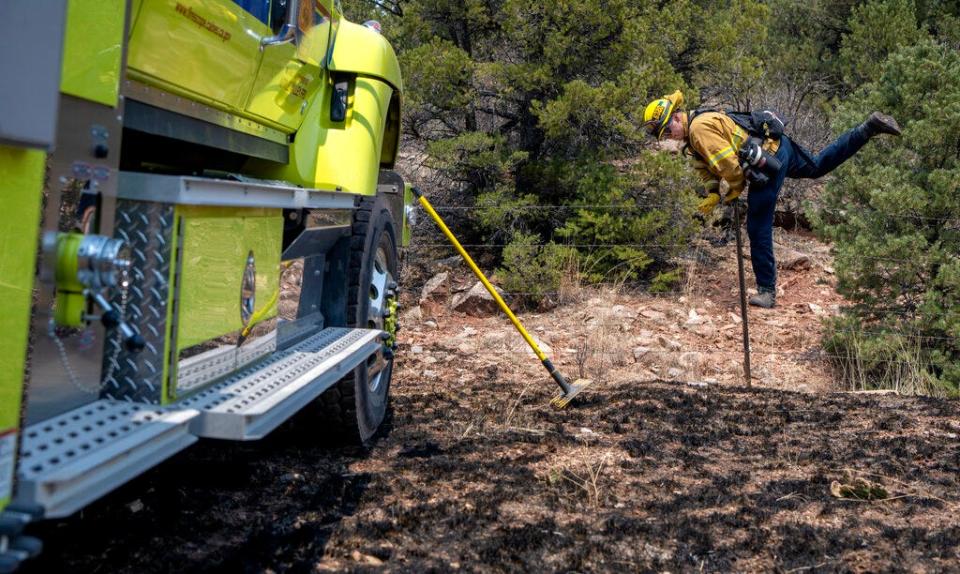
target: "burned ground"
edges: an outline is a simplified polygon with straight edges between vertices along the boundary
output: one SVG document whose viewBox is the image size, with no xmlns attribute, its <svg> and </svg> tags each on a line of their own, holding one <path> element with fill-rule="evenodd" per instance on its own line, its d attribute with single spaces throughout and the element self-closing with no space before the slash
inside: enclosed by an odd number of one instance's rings
<svg viewBox="0 0 960 574">
<path fill-rule="evenodd" d="M 871 394 L 801 394 L 769 389 L 638 381 L 597 385 L 566 412 L 548 409 L 549 389 L 493 366 L 472 384 L 414 380 L 412 369 L 401 369 L 395 381 L 392 417 L 372 449 L 359 451 L 314 444 L 306 416 L 258 444 L 200 444 L 69 519 L 36 530 L 48 548 L 31 571 L 151 572 L 170 571 L 664 571 L 960 571 L 960 438 L 960 407 L 956 402 Z M 832 497 L 830 483 L 859 477 L 883 486 L 889 494 L 886 500 L 865 501 Z"/>
</svg>

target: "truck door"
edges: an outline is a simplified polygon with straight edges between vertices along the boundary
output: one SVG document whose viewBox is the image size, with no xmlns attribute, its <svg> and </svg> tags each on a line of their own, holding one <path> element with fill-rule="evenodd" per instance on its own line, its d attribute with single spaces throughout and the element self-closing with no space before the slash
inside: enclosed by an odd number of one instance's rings
<svg viewBox="0 0 960 574">
<path fill-rule="evenodd" d="M 293 9 L 297 10 L 295 39 L 291 42 L 265 45 L 262 51 L 262 61 L 246 107 L 247 113 L 294 130 L 300 126 L 307 107 L 317 90 L 322 89 L 321 74 L 325 65 L 331 34 L 340 18 L 339 3 L 332 0 L 272 0 L 272 16 L 270 29 L 264 32 L 277 34 Z"/>
<path fill-rule="evenodd" d="M 261 57 L 260 41 L 269 23 L 269 0 L 142 0 L 131 34 L 128 56 L 128 78 L 135 80 L 229 111 L 242 112 L 254 82 Z"/>
</svg>

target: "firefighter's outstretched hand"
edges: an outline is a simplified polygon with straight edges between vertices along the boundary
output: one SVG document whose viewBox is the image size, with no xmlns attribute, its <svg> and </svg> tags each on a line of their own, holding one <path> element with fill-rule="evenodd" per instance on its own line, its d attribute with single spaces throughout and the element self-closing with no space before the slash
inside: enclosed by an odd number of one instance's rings
<svg viewBox="0 0 960 574">
<path fill-rule="evenodd" d="M 719 193 L 709 193 L 698 205 L 699 212 L 705 216 L 709 215 L 719 203 L 721 199 Z"/>
</svg>

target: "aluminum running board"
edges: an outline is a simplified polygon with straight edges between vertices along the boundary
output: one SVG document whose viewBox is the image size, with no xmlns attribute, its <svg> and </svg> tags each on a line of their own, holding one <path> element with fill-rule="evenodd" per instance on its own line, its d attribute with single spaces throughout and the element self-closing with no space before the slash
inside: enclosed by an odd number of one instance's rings
<svg viewBox="0 0 960 574">
<path fill-rule="evenodd" d="M 66 517 L 196 442 L 199 436 L 235 440 L 255 440 L 263 437 L 381 348 L 381 330 L 327 328 L 291 348 L 277 352 L 208 389 L 175 404 L 165 407 L 103 399 L 27 427 L 23 431 L 15 504 L 24 507 L 42 507 L 45 519 Z"/>
<path fill-rule="evenodd" d="M 197 441 L 189 431 L 189 422 L 200 414 L 197 410 L 167 408 L 104 399 L 96 401 L 58 416 L 24 428 L 18 474 L 18 483 L 15 503 L 26 507 L 41 506 L 46 518 L 61 518 L 71 514 Z"/>
<path fill-rule="evenodd" d="M 375 354 L 382 347 L 381 330 L 338 328 L 327 328 L 289 349 L 273 353 L 267 358 L 229 377 L 221 383 L 177 403 L 180 408 L 200 410 L 200 416 L 191 422 L 191 432 L 200 437 L 248 441 L 262 438 L 329 388 L 350 371 Z"/>
</svg>

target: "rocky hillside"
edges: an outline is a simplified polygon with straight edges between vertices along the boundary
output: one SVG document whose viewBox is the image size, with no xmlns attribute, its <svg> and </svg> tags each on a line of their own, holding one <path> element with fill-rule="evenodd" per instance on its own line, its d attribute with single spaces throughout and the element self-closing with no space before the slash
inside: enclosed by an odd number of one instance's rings
<svg viewBox="0 0 960 574">
<path fill-rule="evenodd" d="M 716 248 L 703 240 L 684 262 L 686 279 L 679 293 L 654 296 L 630 288 L 567 286 L 555 297 L 563 304 L 547 312 L 519 313 L 522 322 L 559 366 L 572 377 L 586 376 L 602 384 L 627 379 L 651 379 L 744 385 L 742 330 L 734 243 Z M 415 270 L 413 280 L 424 287 L 410 291 L 402 318 L 405 363 L 423 377 L 467 382 L 490 364 L 505 365 L 535 381 L 543 379 L 542 368 L 504 315 L 498 312 L 491 298 L 459 259 L 452 257 L 435 266 L 422 264 Z M 828 359 L 820 349 L 821 319 L 837 312 L 843 301 L 833 290 L 834 279 L 827 246 L 795 233 L 778 236 L 777 254 L 780 268 L 778 307 L 772 310 L 752 308 L 749 315 L 753 385 L 810 392 L 837 390 Z"/>
</svg>

